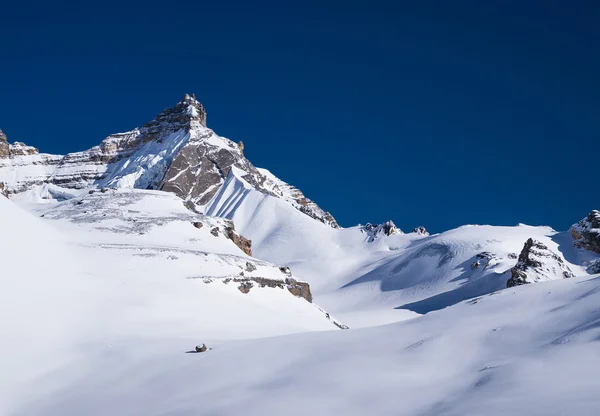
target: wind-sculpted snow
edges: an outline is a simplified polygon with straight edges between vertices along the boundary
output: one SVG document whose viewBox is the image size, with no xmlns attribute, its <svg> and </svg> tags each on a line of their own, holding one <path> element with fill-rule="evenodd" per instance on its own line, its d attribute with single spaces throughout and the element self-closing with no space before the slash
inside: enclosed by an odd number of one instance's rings
<svg viewBox="0 0 600 416">
<path fill-rule="evenodd" d="M 595 245 L 600 215 L 595 211 L 572 227 L 570 234 L 545 227 L 468 225 L 431 236 L 422 225 L 405 234 L 391 222 L 344 228 L 297 189 L 254 165 L 244 156 L 244 144 L 225 139 L 206 127 L 206 109 L 192 96 L 186 95 L 179 103 L 140 128 L 110 136 L 90 150 L 61 156 L 41 154 L 34 148 L 17 142 L 10 144 L 0 130 L 0 303 L 8 311 L 0 316 L 0 345 L 5 347 L 0 359 L 0 415 L 29 415 L 310 415 L 462 415 L 466 414 L 593 415 L 600 406 L 597 343 L 600 338 L 600 275 L 600 256 Z M 35 215 L 28 214 L 7 199 L 5 195 Z"/>
<path fill-rule="evenodd" d="M 596 375 L 600 360 L 597 352 L 600 335 L 600 276 L 570 279 L 520 287 L 480 297 L 412 320 L 379 327 L 346 331 L 298 334 L 258 340 L 223 341 L 205 337 L 115 339 L 111 345 L 94 344 L 58 372 L 32 385 L 33 392 L 43 391 L 50 382 L 54 387 L 51 393 L 39 394 L 38 400 L 21 404 L 10 416 L 82 414 L 90 416 L 110 414 L 155 415 L 169 414 L 190 415 L 332 415 L 508 415 L 595 415 L 600 404 L 600 381 Z M 212 349 L 204 354 L 184 354 L 186 350 L 202 341 Z"/>
<path fill-rule="evenodd" d="M 0 375 L 0 414 L 12 414 L 6 409 L 33 399 L 46 390 L 31 392 L 29 387 L 35 378 L 49 376 L 66 362 L 82 356 L 93 345 L 114 345 L 117 339 L 154 338 L 164 339 L 191 336 L 209 339 L 240 339 L 308 331 L 336 330 L 343 325 L 322 309 L 308 301 L 304 284 L 288 270 L 245 254 L 229 237 L 227 220 L 208 217 L 188 211 L 179 197 L 164 192 L 121 189 L 102 192 L 74 191 L 61 202 L 54 199 L 23 201 L 38 217 L 27 213 L 3 196 L 0 196 L 0 250 L 3 265 L 0 275 L 0 298 L 5 312 L 0 319 L 0 344 L 4 346 L 0 364 L 3 371 Z M 239 289 L 244 282 L 253 282 L 253 287 L 245 293 Z"/>
<path fill-rule="evenodd" d="M 561 241 L 569 235 L 557 232 L 548 227 L 534 227 L 522 225 L 512 227 L 466 226 L 430 237 L 425 231 L 404 234 L 397 232 L 384 232 L 394 230 L 393 223 L 388 226 L 361 226 L 344 229 L 332 229 L 301 215 L 277 198 L 257 192 L 233 171 L 219 193 L 207 206 L 207 214 L 232 219 L 240 233 L 253 240 L 253 249 L 256 256 L 276 263 L 290 266 L 294 273 L 310 283 L 315 299 L 352 327 L 391 322 L 415 316 L 411 313 L 425 313 L 447 307 L 463 300 L 483 295 L 505 288 L 525 241 L 531 238 L 537 239 L 556 253 L 567 250 Z M 563 264 L 576 275 L 587 274 L 578 255 L 574 256 L 570 254 Z"/>
</svg>

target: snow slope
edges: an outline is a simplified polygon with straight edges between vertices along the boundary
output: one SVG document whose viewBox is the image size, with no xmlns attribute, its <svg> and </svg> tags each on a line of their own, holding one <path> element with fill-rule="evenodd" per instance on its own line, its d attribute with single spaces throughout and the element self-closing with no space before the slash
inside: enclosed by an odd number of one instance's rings
<svg viewBox="0 0 600 416">
<path fill-rule="evenodd" d="M 509 269 L 514 266 L 526 240 L 530 237 L 542 242 L 556 253 L 566 252 L 565 264 L 577 275 L 587 275 L 578 258 L 578 254 L 568 233 L 558 233 L 550 228 L 521 225 L 511 227 L 465 226 L 433 236 L 425 236 L 418 233 L 379 235 L 372 242 L 362 226 L 336 230 L 317 222 L 295 210 L 278 198 L 256 192 L 234 169 L 220 191 L 206 206 L 206 214 L 232 219 L 240 233 L 252 239 L 256 256 L 280 264 L 288 265 L 296 275 L 310 283 L 318 302 L 352 327 L 392 322 L 449 306 L 462 300 L 489 293 L 504 288 L 510 276 Z M 562 271 L 557 271 L 547 279 L 563 278 Z"/>
<path fill-rule="evenodd" d="M 338 330 L 333 319 L 316 305 L 294 295 L 287 289 L 290 276 L 273 264 L 248 256 L 224 234 L 225 220 L 205 217 L 187 210 L 179 197 L 159 191 L 112 190 L 105 192 L 76 191 L 66 201 L 42 200 L 35 203 L 36 197 L 22 195 L 38 218 L 26 212 L 4 197 L 0 197 L 0 251 L 4 260 L 0 276 L 0 302 L 4 311 L 0 316 L 2 354 L 0 358 L 0 414 L 6 414 L 18 404 L 33 402 L 48 389 L 52 389 L 55 382 L 31 391 L 33 380 L 46 377 L 100 345 L 108 347 L 132 339 L 143 344 L 145 339 L 194 339 L 188 348 L 210 339 L 243 339 L 309 331 Z M 256 282 L 247 294 L 239 290 L 240 280 L 255 278 L 269 279 L 280 286 L 262 287 Z M 83 367 L 95 365 L 92 360 Z"/>
<path fill-rule="evenodd" d="M 256 340 L 210 342 L 214 349 L 204 354 L 183 354 L 184 350 L 194 339 L 123 340 L 110 346 L 95 345 L 67 367 L 38 381 L 32 388 L 40 389 L 50 383 L 55 389 L 34 402 L 24 403 L 9 415 L 47 416 L 68 414 L 103 415 L 109 414 L 130 415 L 332 415 L 507 415 L 595 415 L 600 405 L 600 392 L 598 341 L 600 337 L 600 275 L 518 287 L 469 301 L 408 321 L 379 327 L 345 331 L 300 334 Z"/>
</svg>

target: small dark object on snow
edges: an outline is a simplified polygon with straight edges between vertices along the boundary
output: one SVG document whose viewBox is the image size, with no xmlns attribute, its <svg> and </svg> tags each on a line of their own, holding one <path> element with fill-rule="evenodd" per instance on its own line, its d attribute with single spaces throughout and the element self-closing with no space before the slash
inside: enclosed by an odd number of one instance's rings
<svg viewBox="0 0 600 416">
<path fill-rule="evenodd" d="M 193 222 L 194 227 L 199 229 L 203 227 L 203 223 L 201 222 Z"/>
<path fill-rule="evenodd" d="M 103 193 L 105 193 L 110 189 L 106 188 L 102 188 L 100 192 Z"/>
<path fill-rule="evenodd" d="M 95 192 L 95 190 L 91 190 L 87 193 L 90 194 L 94 194 Z"/>
<path fill-rule="evenodd" d="M 198 345 L 195 347 L 195 351 L 199 353 L 207 351 L 207 348 L 205 344 L 200 344 L 202 345 Z"/>
</svg>

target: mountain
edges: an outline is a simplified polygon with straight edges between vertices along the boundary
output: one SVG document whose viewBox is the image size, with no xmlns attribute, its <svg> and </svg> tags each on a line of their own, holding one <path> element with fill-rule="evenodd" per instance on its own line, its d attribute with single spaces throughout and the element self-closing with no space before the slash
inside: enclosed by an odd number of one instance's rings
<svg viewBox="0 0 600 416">
<path fill-rule="evenodd" d="M 0 253 L 4 263 L 0 278 L 0 301 L 8 312 L 0 317 L 0 344 L 6 347 L 0 361 L 1 415 L 113 414 L 336 414 L 541 414 L 596 414 L 599 386 L 592 371 L 598 360 L 596 350 L 600 267 L 598 210 L 564 231 L 521 224 L 513 226 L 467 225 L 432 236 L 418 223 L 410 233 L 400 230 L 393 221 L 343 228 L 313 201 L 266 169 L 256 167 L 243 155 L 244 145 L 221 137 L 207 127 L 206 109 L 193 96 L 186 95 L 174 107 L 161 111 L 154 120 L 129 132 L 110 135 L 90 150 L 62 155 L 41 154 L 36 148 L 0 136 Z M 576 387 L 564 387 L 567 377 Z"/>
<path fill-rule="evenodd" d="M 339 226 L 335 219 L 296 189 L 265 171 L 259 171 L 243 154 L 243 145 L 219 136 L 205 126 L 207 115 L 203 106 L 192 96 L 186 94 L 174 107 L 163 110 L 153 120 L 141 127 L 127 132 L 110 135 L 98 145 L 86 151 L 73 153 L 62 156 L 39 153 L 38 149 L 16 142 L 10 146 L 4 134 L 0 135 L 0 179 L 9 193 L 20 193 L 36 185 L 51 184 L 70 189 L 82 189 L 90 186 L 163 190 L 174 193 L 199 210 L 219 191 L 233 167 L 240 170 L 245 181 L 260 192 L 280 198 L 305 214 L 335 228 Z"/>
</svg>

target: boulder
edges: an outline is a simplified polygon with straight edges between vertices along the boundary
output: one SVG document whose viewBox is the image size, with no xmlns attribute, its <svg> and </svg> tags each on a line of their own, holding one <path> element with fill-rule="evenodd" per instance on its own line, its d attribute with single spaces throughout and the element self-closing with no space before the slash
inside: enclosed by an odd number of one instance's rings
<svg viewBox="0 0 600 416">
<path fill-rule="evenodd" d="M 241 293 L 246 294 L 248 294 L 249 293 L 251 288 L 254 286 L 252 282 L 248 281 L 243 281 L 238 287 L 238 289 Z"/>
</svg>

